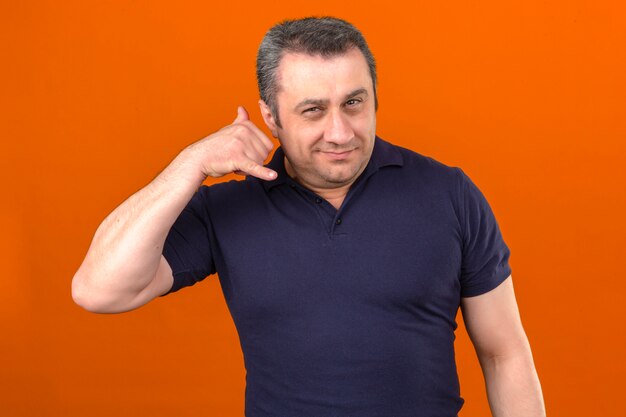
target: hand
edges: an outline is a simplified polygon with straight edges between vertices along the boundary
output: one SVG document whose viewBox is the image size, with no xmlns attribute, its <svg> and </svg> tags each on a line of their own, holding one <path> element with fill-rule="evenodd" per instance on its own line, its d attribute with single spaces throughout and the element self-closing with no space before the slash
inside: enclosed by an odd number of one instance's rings
<svg viewBox="0 0 626 417">
<path fill-rule="evenodd" d="M 277 178 L 277 173 L 269 168 L 263 167 L 263 163 L 274 147 L 272 141 L 251 121 L 245 108 L 239 106 L 236 118 L 232 124 L 227 126 L 199 141 L 191 145 L 187 148 L 192 158 L 199 161 L 201 171 L 206 176 L 219 177 L 233 172 L 243 175 L 247 174 L 265 180 L 273 180 Z"/>
</svg>

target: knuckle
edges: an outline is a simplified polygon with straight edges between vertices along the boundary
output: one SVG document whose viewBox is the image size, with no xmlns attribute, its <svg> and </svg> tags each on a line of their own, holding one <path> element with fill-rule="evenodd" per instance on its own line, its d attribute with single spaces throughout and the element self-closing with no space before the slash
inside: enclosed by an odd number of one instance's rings
<svg viewBox="0 0 626 417">
<path fill-rule="evenodd" d="M 259 165 L 255 162 L 252 160 L 249 159 L 244 162 L 244 169 L 248 172 L 257 172 L 259 167 Z"/>
<path fill-rule="evenodd" d="M 243 143 L 240 138 L 234 137 L 226 143 L 226 148 L 227 152 L 231 155 L 237 155 L 243 153 L 245 147 Z"/>
<path fill-rule="evenodd" d="M 235 133 L 239 135 L 248 135 L 250 132 L 251 128 L 244 123 L 246 122 L 242 122 L 242 123 L 237 124 L 234 128 Z"/>
</svg>

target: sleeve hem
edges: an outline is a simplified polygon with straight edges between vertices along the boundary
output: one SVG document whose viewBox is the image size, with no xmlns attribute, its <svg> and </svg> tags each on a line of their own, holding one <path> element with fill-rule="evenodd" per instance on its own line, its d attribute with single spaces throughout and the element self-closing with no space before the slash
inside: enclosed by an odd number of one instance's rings
<svg viewBox="0 0 626 417">
<path fill-rule="evenodd" d="M 484 294 L 496 288 L 505 280 L 511 275 L 511 268 L 507 266 L 506 268 L 501 269 L 494 274 L 487 282 L 483 282 L 479 285 L 474 286 L 467 288 L 461 293 L 461 297 L 472 297 Z"/>
</svg>

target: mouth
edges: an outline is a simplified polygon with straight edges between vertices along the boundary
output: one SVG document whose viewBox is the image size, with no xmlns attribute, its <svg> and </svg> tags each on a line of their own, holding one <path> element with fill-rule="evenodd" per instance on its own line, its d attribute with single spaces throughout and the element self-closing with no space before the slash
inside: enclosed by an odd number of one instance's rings
<svg viewBox="0 0 626 417">
<path fill-rule="evenodd" d="M 320 150 L 319 152 L 326 157 L 332 160 L 344 160 L 348 158 L 352 153 L 355 149 L 349 149 L 347 150 L 340 150 L 326 151 Z"/>
</svg>

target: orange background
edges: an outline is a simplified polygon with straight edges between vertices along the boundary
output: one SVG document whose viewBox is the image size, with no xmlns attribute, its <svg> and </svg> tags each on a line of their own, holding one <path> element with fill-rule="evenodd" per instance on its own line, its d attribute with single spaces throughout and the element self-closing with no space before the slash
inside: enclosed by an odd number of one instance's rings
<svg viewBox="0 0 626 417">
<path fill-rule="evenodd" d="M 278 20 L 314 14 L 338 15 L 356 24 L 366 36 L 379 63 L 379 136 L 464 169 L 488 197 L 512 252 L 511 262 L 523 321 L 532 346 L 550 416 L 623 416 L 626 337 L 622 325 L 626 220 L 625 178 L 626 100 L 626 14 L 621 1 L 491 1 L 383 3 L 321 1 L 316 2 L 15 1 L 0 3 L 0 101 L 2 200 L 0 207 L 2 274 L 0 296 L 0 416 L 243 416 L 244 370 L 237 335 L 215 278 L 124 315 L 93 315 L 72 304 L 69 285 L 98 224 L 122 200 L 151 180 L 184 146 L 233 121 L 238 103 L 246 106 L 259 124 L 254 66 L 256 49 L 265 31 Z M 457 349 L 465 417 L 487 415 L 488 408 L 479 366 L 462 325 L 458 330 Z"/>
</svg>

